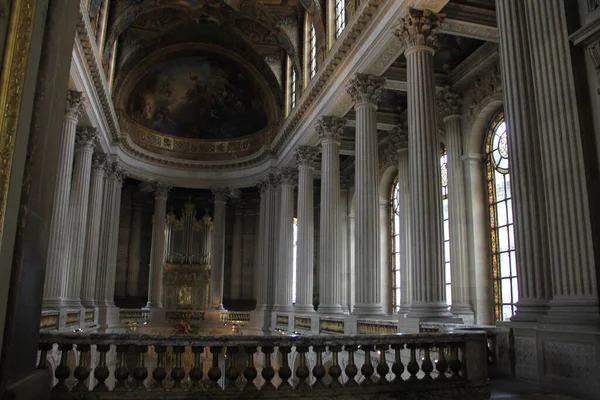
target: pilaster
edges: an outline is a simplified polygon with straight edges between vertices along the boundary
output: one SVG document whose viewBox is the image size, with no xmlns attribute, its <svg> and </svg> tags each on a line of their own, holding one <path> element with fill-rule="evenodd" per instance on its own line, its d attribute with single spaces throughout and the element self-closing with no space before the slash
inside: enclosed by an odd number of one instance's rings
<svg viewBox="0 0 600 400">
<path fill-rule="evenodd" d="M 150 266 L 147 309 L 158 309 L 162 308 L 162 288 L 165 247 L 166 209 L 168 194 L 171 187 L 161 182 L 154 182 L 153 187 L 155 199 L 154 202 L 154 207 L 150 261 Z"/>
</svg>

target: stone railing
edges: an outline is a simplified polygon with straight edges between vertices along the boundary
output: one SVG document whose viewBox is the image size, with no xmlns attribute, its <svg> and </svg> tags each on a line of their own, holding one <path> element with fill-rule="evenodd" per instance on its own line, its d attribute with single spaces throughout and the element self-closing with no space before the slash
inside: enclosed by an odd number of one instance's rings
<svg viewBox="0 0 600 400">
<path fill-rule="evenodd" d="M 250 322 L 251 314 L 250 312 L 229 311 L 228 316 L 228 321 L 231 323 L 243 324 L 248 323 Z"/>
<path fill-rule="evenodd" d="M 148 310 L 134 309 L 119 309 L 119 319 L 120 323 L 129 323 L 142 324 L 145 322 L 149 321 L 150 317 L 150 313 Z"/>
<path fill-rule="evenodd" d="M 39 369 L 48 369 L 50 364 L 48 354 L 53 353 L 55 384 L 52 390 L 52 399 L 105 399 L 140 398 L 180 399 L 189 398 L 318 398 L 363 399 L 403 398 L 488 399 L 490 394 L 486 358 L 486 335 L 481 332 L 379 335 L 313 336 L 207 336 L 181 335 L 169 336 L 125 334 L 55 333 L 41 332 Z M 154 367 L 149 369 L 146 363 L 151 358 L 155 359 Z M 117 363 L 106 362 L 113 355 Z M 189 354 L 190 360 L 182 361 Z"/>
</svg>

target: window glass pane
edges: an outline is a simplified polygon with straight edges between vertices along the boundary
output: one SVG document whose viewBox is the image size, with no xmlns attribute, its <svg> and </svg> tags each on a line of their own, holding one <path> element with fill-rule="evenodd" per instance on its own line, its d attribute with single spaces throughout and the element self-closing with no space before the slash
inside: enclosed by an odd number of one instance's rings
<svg viewBox="0 0 600 400">
<path fill-rule="evenodd" d="M 497 205 L 496 213 L 497 217 L 497 225 L 499 226 L 503 226 L 507 224 L 508 222 L 506 212 L 506 203 L 505 201 L 503 202 L 499 202 Z"/>
<path fill-rule="evenodd" d="M 513 250 L 513 252 L 510 252 L 511 268 L 511 272 L 512 276 L 517 276 L 517 267 L 516 258 L 516 254 Z"/>
<path fill-rule="evenodd" d="M 513 225 L 509 225 L 508 227 L 509 231 L 509 248 L 513 251 L 515 247 L 514 242 L 515 244 L 514 235 Z"/>
<path fill-rule="evenodd" d="M 505 251 L 509 249 L 508 240 L 508 229 L 506 226 L 498 229 L 498 231 L 499 251 Z"/>
<path fill-rule="evenodd" d="M 510 261 L 510 257 L 509 252 L 505 252 L 500 254 L 500 269 L 501 277 L 507 277 L 511 276 Z"/>
<path fill-rule="evenodd" d="M 392 264 L 391 267 L 391 283 L 392 303 L 393 309 L 397 311 L 400 305 L 401 281 L 401 268 L 403 268 L 400 251 L 400 233 L 399 198 L 399 185 L 397 177 L 392 186 L 390 194 L 390 209 L 391 229 L 390 233 L 391 255 Z"/>
<path fill-rule="evenodd" d="M 513 294 L 512 303 L 514 303 L 518 302 L 519 297 L 518 286 L 518 282 L 516 278 L 513 278 L 512 281 L 512 292 Z"/>
<path fill-rule="evenodd" d="M 513 216 L 512 203 L 512 199 L 511 201 L 510 199 L 506 201 L 507 209 L 508 223 L 511 224 L 513 223 Z"/>
<path fill-rule="evenodd" d="M 510 320 L 513 314 L 513 307 L 510 305 L 505 305 L 503 306 L 502 307 L 502 320 Z"/>
</svg>

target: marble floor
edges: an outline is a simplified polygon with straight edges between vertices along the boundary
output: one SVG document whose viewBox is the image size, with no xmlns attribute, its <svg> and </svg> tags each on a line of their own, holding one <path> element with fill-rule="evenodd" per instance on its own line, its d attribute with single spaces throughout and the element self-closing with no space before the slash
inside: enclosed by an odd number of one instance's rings
<svg viewBox="0 0 600 400">
<path fill-rule="evenodd" d="M 493 379 L 491 383 L 492 392 L 491 397 L 493 399 L 527 400 L 578 400 L 577 398 L 561 395 L 549 393 L 545 393 L 541 391 L 535 386 L 528 383 L 513 380 Z"/>
</svg>

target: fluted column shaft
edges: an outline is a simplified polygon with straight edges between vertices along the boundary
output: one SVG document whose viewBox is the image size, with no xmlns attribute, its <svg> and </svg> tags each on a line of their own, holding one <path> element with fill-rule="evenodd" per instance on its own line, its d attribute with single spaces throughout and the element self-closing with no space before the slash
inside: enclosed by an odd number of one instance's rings
<svg viewBox="0 0 600 400">
<path fill-rule="evenodd" d="M 48 254 L 46 264 L 46 271 L 44 289 L 43 304 L 45 308 L 56 308 L 61 306 L 61 299 L 67 296 L 68 274 L 68 266 L 70 251 L 68 236 L 64 237 L 69 232 L 69 216 L 70 196 L 76 129 L 83 100 L 81 92 L 69 91 L 67 95 L 67 108 L 63 122 L 59 159 L 57 166 L 57 176 L 53 196 L 52 217 L 49 230 Z"/>
<path fill-rule="evenodd" d="M 204 265 L 209 265 L 211 262 L 210 253 L 212 245 L 212 233 L 213 223 L 210 216 L 208 214 L 208 209 L 202 219 L 202 230 L 203 234 L 202 236 L 202 240 L 200 244 L 201 264 Z"/>
<path fill-rule="evenodd" d="M 96 276 L 99 256 L 100 231 L 101 223 L 105 181 L 106 161 L 104 154 L 95 153 L 92 158 L 92 170 L 88 203 L 87 208 L 88 220 L 86 228 L 85 245 L 85 251 L 82 276 L 81 300 L 84 307 L 92 307 L 96 306 L 95 299 Z"/>
<path fill-rule="evenodd" d="M 123 171 L 117 162 L 113 162 L 108 165 L 107 176 L 105 180 L 100 236 L 96 285 L 96 305 L 103 307 L 114 307 L 114 296 L 116 272 L 116 265 L 118 246 L 118 230 L 119 224 Z"/>
<path fill-rule="evenodd" d="M 289 312 L 293 311 L 293 229 L 294 207 L 294 188 L 296 180 L 296 171 L 290 168 L 282 168 L 279 173 L 280 187 L 279 230 L 279 241 L 278 262 L 276 270 L 277 279 L 276 288 L 276 311 Z"/>
<path fill-rule="evenodd" d="M 231 267 L 231 299 L 241 299 L 242 277 L 242 253 L 243 247 L 242 236 L 244 217 L 244 210 L 241 205 L 236 205 L 234 213 L 233 235 L 232 242 Z"/>
<path fill-rule="evenodd" d="M 516 313 L 511 320 L 535 321 L 546 312 L 551 291 L 548 250 L 548 228 L 546 214 L 546 200 L 543 191 L 543 181 L 539 176 L 542 166 L 540 155 L 540 138 L 543 132 L 538 125 L 537 107 L 534 95 L 533 81 L 524 5 L 521 0 L 503 0 L 497 2 L 497 15 L 500 43 L 500 62 L 503 84 L 505 112 L 508 130 L 510 174 L 514 221 L 515 246 L 519 294 Z"/>
<path fill-rule="evenodd" d="M 211 302 L 210 306 L 215 309 L 223 310 L 224 261 L 225 241 L 226 207 L 227 196 L 230 191 L 226 188 L 216 188 L 212 190 L 214 198 L 214 207 L 212 244 L 211 259 Z"/>
<path fill-rule="evenodd" d="M 358 315 L 375 315 L 384 313 L 381 292 L 379 205 L 378 143 L 376 121 L 376 111 L 381 92 L 381 87 L 386 79 L 367 75 L 357 74 L 350 82 L 349 91 L 356 102 L 354 107 L 356 112 L 355 157 L 356 237 L 355 241 L 356 261 L 356 301 L 353 312 Z"/>
<path fill-rule="evenodd" d="M 400 272 L 401 280 L 400 303 L 399 313 L 405 314 L 409 312 L 412 295 L 412 287 L 414 283 L 412 279 L 411 258 L 411 244 L 410 235 L 411 231 L 410 224 L 411 206 L 410 208 L 409 159 L 408 148 L 405 147 L 398 151 L 398 171 L 399 193 L 398 203 L 399 211 L 400 239 Z"/>
<path fill-rule="evenodd" d="M 549 237 L 549 263 L 552 274 L 552 299 L 550 303 L 550 318 L 562 321 L 571 320 L 576 323 L 595 324 L 600 320 L 594 247 L 592 239 L 590 209 L 582 143 L 582 127 L 580 121 L 575 89 L 574 76 L 564 0 L 537 1 L 527 0 L 525 4 L 531 47 L 532 62 L 535 67 L 532 72 L 541 133 L 543 131 L 543 145 L 541 149 L 543 164 L 547 222 Z"/>
<path fill-rule="evenodd" d="M 70 225 L 69 229 L 70 245 L 70 251 L 69 270 L 67 282 L 68 287 L 67 294 L 67 304 L 74 307 L 81 306 L 80 296 L 82 281 L 82 273 L 84 266 L 85 245 L 88 220 L 88 208 L 91 174 L 93 148 L 97 139 L 97 132 L 95 128 L 79 127 L 76 134 L 76 144 L 70 200 Z"/>
<path fill-rule="evenodd" d="M 265 309 L 267 302 L 267 297 L 266 284 L 268 277 L 267 258 L 265 253 L 265 249 L 268 241 L 267 220 L 270 207 L 269 185 L 263 180 L 257 184 L 260 194 L 259 217 L 257 256 L 257 264 L 254 277 L 254 294 L 256 301 L 256 310 Z"/>
<path fill-rule="evenodd" d="M 163 273 L 165 250 L 166 209 L 168 194 L 170 187 L 160 183 L 155 183 L 153 187 L 155 191 L 153 222 L 150 261 L 149 285 L 148 290 L 148 302 L 145 308 L 162 308 L 162 291 Z"/>
<path fill-rule="evenodd" d="M 133 196 L 132 203 L 132 223 L 129 243 L 127 276 L 126 293 L 128 297 L 138 297 L 138 293 L 140 264 L 140 251 L 142 227 L 142 200 L 140 192 L 136 192 Z"/>
<path fill-rule="evenodd" d="M 316 149 L 308 146 L 301 146 L 296 154 L 298 161 L 298 207 L 297 216 L 298 220 L 297 235 L 297 257 L 296 298 L 295 310 L 298 312 L 314 312 L 313 299 L 313 279 L 314 257 L 314 180 L 313 176 L 314 172 L 313 160 L 316 154 Z"/>
</svg>

